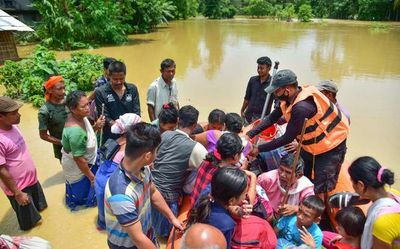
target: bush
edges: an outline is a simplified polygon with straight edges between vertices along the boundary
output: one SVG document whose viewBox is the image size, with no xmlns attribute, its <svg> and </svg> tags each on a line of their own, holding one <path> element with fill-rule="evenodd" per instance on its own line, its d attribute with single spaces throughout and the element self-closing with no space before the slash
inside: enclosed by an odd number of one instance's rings
<svg viewBox="0 0 400 249">
<path fill-rule="evenodd" d="M 120 20 L 120 14 L 121 10 L 117 1 L 88 0 L 72 1 L 40 0 L 34 0 L 33 5 L 40 13 L 42 20 L 36 28 L 38 36 L 42 41 L 43 45 L 53 48 L 67 50 L 88 47 L 106 43 L 112 43 L 119 44 L 127 40 L 126 33 L 127 28 Z"/>
<path fill-rule="evenodd" d="M 292 21 L 292 19 L 295 15 L 295 9 L 293 4 L 288 4 L 285 8 L 281 8 L 283 7 L 279 5 L 276 6 L 275 15 L 278 19 L 279 20 L 285 20 L 288 22 Z"/>
<path fill-rule="evenodd" d="M 211 19 L 233 18 L 236 13 L 236 8 L 231 4 L 229 0 L 203 0 L 200 6 L 203 12 L 203 15 Z"/>
<path fill-rule="evenodd" d="M 73 53 L 70 60 L 56 61 L 55 53 L 39 45 L 29 57 L 18 62 L 10 61 L 6 61 L 3 67 L 0 68 L 0 82 L 6 89 L 6 95 L 15 98 L 19 98 L 25 101 L 32 102 L 34 106 L 40 107 L 44 102 L 44 97 L 43 84 L 47 79 L 49 75 L 59 74 L 63 76 L 66 84 L 67 92 L 78 89 L 85 91 L 92 90 L 94 80 L 102 74 L 102 61 L 104 57 L 100 55 L 93 55 L 81 52 Z"/>
<path fill-rule="evenodd" d="M 247 15 L 259 17 L 264 16 L 270 15 L 272 12 L 272 5 L 268 2 L 265 0 L 250 0 L 249 5 L 245 7 L 245 14 Z"/>
<path fill-rule="evenodd" d="M 302 22 L 309 22 L 313 16 L 312 11 L 312 7 L 308 4 L 304 4 L 300 6 L 298 13 L 298 19 Z"/>
</svg>

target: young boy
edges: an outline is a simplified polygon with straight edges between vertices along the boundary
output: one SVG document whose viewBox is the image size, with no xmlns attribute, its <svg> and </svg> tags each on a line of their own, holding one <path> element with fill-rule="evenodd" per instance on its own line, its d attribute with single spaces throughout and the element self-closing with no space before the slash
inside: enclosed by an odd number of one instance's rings
<svg viewBox="0 0 400 249">
<path fill-rule="evenodd" d="M 296 216 L 285 216 L 281 218 L 275 228 L 275 231 L 278 237 L 277 248 L 294 248 L 294 247 L 319 249 L 321 248 L 323 236 L 321 231 L 317 224 L 321 220 L 321 216 L 325 208 L 324 204 L 320 198 L 314 195 L 305 198 L 303 202 L 300 205 Z"/>
<path fill-rule="evenodd" d="M 106 228 L 108 235 L 108 244 L 109 248 L 156 248 L 158 244 L 157 240 L 152 228 L 151 212 L 152 206 L 160 212 L 177 228 L 183 230 L 182 225 L 173 214 L 163 198 L 152 182 L 149 166 L 154 160 L 156 153 L 156 149 L 160 143 L 161 139 L 159 131 L 149 124 L 143 123 L 139 123 L 127 129 L 126 140 L 125 156 L 119 167 L 111 176 L 106 185 L 105 192 L 105 206 Z"/>
<path fill-rule="evenodd" d="M 17 125 L 20 123 L 20 115 L 18 111 L 22 105 L 7 97 L 1 95 L 0 100 L 0 186 L 8 198 L 17 216 L 19 225 L 22 230 L 28 230 L 35 226 L 37 222 L 42 218 L 39 212 L 47 207 L 47 203 L 41 186 L 37 178 L 37 174 L 36 169 L 23 137 Z"/>
</svg>

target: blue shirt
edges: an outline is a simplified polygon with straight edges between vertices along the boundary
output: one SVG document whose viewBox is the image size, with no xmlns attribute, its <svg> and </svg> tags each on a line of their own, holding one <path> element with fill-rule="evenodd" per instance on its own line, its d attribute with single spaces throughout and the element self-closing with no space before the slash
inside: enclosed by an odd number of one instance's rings
<svg viewBox="0 0 400 249">
<path fill-rule="evenodd" d="M 292 246 L 299 246 L 303 244 L 300 235 L 299 229 L 296 224 L 297 216 L 293 215 L 294 216 L 285 216 L 279 219 L 278 224 L 275 226 L 279 229 L 278 236 L 277 248 L 289 248 Z M 311 234 L 314 239 L 317 249 L 321 249 L 323 234 L 319 227 L 314 223 L 309 227 L 307 229 L 310 234 Z"/>
<path fill-rule="evenodd" d="M 97 79 L 95 83 L 95 88 L 98 88 L 102 86 L 107 84 L 108 82 L 107 78 L 103 75 Z"/>
<path fill-rule="evenodd" d="M 234 220 L 232 218 L 227 210 L 221 205 L 215 201 L 211 204 L 211 212 L 207 223 L 219 229 L 224 235 L 227 242 L 227 248 L 230 248 L 231 240 L 233 235 L 235 224 Z"/>
<path fill-rule="evenodd" d="M 123 226 L 128 226 L 138 221 L 141 221 L 142 230 L 145 235 L 155 243 L 155 238 L 152 227 L 151 216 L 151 180 L 150 169 L 146 166 L 141 173 L 141 179 L 139 179 L 125 170 L 121 167 L 116 170 L 110 177 L 106 185 L 105 192 L 105 212 L 106 228 L 108 236 L 108 244 L 110 248 L 135 248 L 133 243 L 128 234 L 123 228 Z"/>
</svg>

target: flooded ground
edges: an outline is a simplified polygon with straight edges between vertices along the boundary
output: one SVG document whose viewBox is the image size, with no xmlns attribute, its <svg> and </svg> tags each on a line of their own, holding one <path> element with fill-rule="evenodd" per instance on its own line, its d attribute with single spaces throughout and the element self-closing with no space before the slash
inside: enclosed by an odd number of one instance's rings
<svg viewBox="0 0 400 249">
<path fill-rule="evenodd" d="M 121 59 L 127 64 L 127 81 L 136 83 L 139 89 L 143 116 L 148 119 L 145 101 L 147 87 L 159 74 L 159 65 L 162 59 L 172 57 L 177 63 L 177 78 L 181 105 L 190 104 L 199 109 L 201 120 L 205 120 L 212 109 L 219 108 L 227 112 L 239 112 L 249 77 L 256 74 L 256 58 L 267 54 L 273 61 L 279 60 L 281 69 L 290 68 L 297 74 L 300 84 L 316 84 L 319 80 L 330 79 L 336 81 L 339 86 L 338 100 L 351 112 L 351 132 L 348 142 L 348 152 L 346 158 L 349 162 L 358 156 L 367 155 L 375 157 L 384 165 L 398 173 L 396 186 L 400 187 L 399 151 L 400 147 L 400 116 L 398 100 L 400 96 L 400 26 L 384 31 L 371 30 L 369 26 L 356 23 L 323 23 L 319 24 L 281 23 L 264 20 L 249 20 L 241 19 L 217 21 L 209 21 L 200 19 L 170 23 L 155 33 L 131 36 L 130 42 L 123 46 L 111 46 L 90 50 L 91 53 L 97 53 Z M 26 104 L 21 110 L 22 115 L 21 128 L 38 169 L 39 178 L 42 183 L 50 207 L 43 212 L 43 223 L 26 234 L 18 230 L 15 216 L 5 196 L 0 193 L 0 233 L 36 235 L 51 241 L 54 248 L 106 248 L 106 235 L 95 230 L 95 221 L 97 209 L 89 209 L 71 213 L 64 205 L 64 181 L 59 163 L 53 158 L 51 145 L 40 140 L 37 129 L 37 110 Z M 62 52 L 57 54 L 60 58 L 67 57 L 70 53 Z"/>
</svg>

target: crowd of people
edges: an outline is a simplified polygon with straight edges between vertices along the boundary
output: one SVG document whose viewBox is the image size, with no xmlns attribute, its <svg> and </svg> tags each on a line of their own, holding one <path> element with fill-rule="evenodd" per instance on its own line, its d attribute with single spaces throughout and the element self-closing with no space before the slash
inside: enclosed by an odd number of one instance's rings
<svg viewBox="0 0 400 249">
<path fill-rule="evenodd" d="M 334 81 L 322 81 L 316 86 L 299 84 L 295 73 L 287 69 L 278 71 L 275 75 L 270 75 L 271 60 L 266 56 L 257 59 L 257 76 L 250 77 L 240 113 L 226 113 L 220 109 L 211 110 L 207 123 L 198 123 L 199 111 L 191 105 L 180 106 L 175 76 L 176 64 L 172 59 L 162 60 L 160 67 L 160 76 L 149 85 L 146 101 L 150 123 L 143 122 L 137 86 L 125 81 L 126 65 L 112 57 L 104 59 L 104 74 L 96 81 L 93 93 L 88 97 L 83 91 L 72 91 L 65 96 L 65 83 L 61 75 L 51 76 L 44 84 L 46 102 L 38 112 L 40 138 L 53 144 L 55 158 L 60 160 L 65 179 L 65 204 L 70 210 L 98 206 L 97 229 L 107 231 L 107 244 L 109 248 L 158 248 L 158 238 L 168 238 L 172 231 L 185 232 L 180 248 L 240 248 L 247 243 L 247 236 L 259 237 L 252 245 L 259 248 L 334 248 L 394 248 L 400 237 L 400 197 L 384 188 L 394 183 L 394 174 L 370 157 L 360 157 L 351 163 L 348 172 L 358 198 L 369 199 L 372 203 L 366 215 L 357 207 L 349 205 L 339 210 L 335 218 L 335 232 L 322 230 L 319 224 L 329 204 L 328 193 L 335 189 L 347 149 L 346 142 L 350 127 L 350 114 L 335 100 L 338 89 Z M 40 212 L 47 207 L 46 199 L 36 174 L 36 168 L 19 128 L 21 104 L 5 96 L 0 96 L 0 185 L 10 202 L 22 230 L 31 230 L 41 218 Z M 263 141 L 258 135 L 271 126 L 279 126 L 282 131 L 268 141 Z M 190 210 L 185 221 L 177 218 L 184 198 L 189 198 Z M 267 166 L 261 169 L 253 166 L 261 163 Z M 266 100 L 266 116 L 262 115 Z"/>
</svg>

